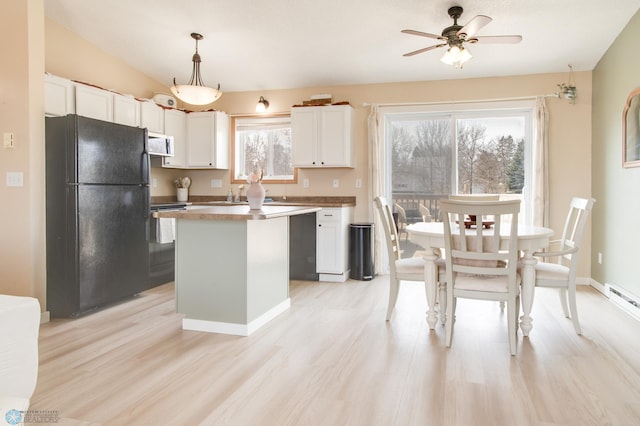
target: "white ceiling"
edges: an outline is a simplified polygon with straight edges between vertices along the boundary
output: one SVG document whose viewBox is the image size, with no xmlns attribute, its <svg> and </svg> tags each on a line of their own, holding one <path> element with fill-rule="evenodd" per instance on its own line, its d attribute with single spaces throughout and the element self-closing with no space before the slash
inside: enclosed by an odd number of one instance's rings
<svg viewBox="0 0 640 426">
<path fill-rule="evenodd" d="M 212 87 L 220 83 L 223 92 L 245 91 L 373 83 L 433 80 L 561 72 L 568 72 L 568 63 L 577 71 L 591 70 L 640 6 L 639 0 L 309 0 L 45 0 L 46 16 L 167 86 L 171 86 L 173 77 L 180 83 L 186 83 L 191 73 L 191 58 L 196 47 L 190 32 L 200 32 L 205 38 L 199 43 L 204 83 Z M 472 58 L 461 71 L 439 61 L 444 48 L 409 57 L 402 54 L 435 44 L 440 41 L 400 33 L 403 28 L 438 34 L 453 22 L 447 14 L 447 9 L 455 4 L 464 7 L 464 12 L 458 23 L 463 25 L 479 14 L 491 16 L 494 20 L 479 31 L 477 36 L 522 34 L 523 42 L 515 45 L 470 45 Z"/>
</svg>

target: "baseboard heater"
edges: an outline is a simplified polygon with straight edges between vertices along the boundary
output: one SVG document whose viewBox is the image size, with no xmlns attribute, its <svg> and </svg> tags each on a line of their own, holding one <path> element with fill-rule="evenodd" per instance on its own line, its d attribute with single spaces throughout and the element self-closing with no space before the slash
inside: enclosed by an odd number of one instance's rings
<svg viewBox="0 0 640 426">
<path fill-rule="evenodd" d="M 613 302 L 636 319 L 640 321 L 640 298 L 627 291 L 617 286 L 610 284 L 605 284 L 606 296 Z"/>
</svg>

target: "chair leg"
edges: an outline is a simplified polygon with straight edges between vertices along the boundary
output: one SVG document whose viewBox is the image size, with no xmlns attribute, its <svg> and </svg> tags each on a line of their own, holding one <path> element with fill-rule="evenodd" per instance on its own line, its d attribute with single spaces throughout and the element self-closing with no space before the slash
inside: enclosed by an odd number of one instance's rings
<svg viewBox="0 0 640 426">
<path fill-rule="evenodd" d="M 578 318 L 576 299 L 576 294 L 575 285 L 568 290 L 569 306 L 571 317 L 576 334 L 580 335 L 582 334 L 581 329 Z"/>
<path fill-rule="evenodd" d="M 397 278 L 390 277 L 389 290 L 389 298 L 386 319 L 388 322 L 390 319 L 397 301 L 399 290 L 400 280 L 396 279 Z"/>
<path fill-rule="evenodd" d="M 445 343 L 447 347 L 451 347 L 452 339 L 453 326 L 455 315 L 455 299 L 453 295 L 453 285 L 447 284 L 447 299 L 446 316 L 448 319 L 445 325 Z"/>
<path fill-rule="evenodd" d="M 440 312 L 440 316 L 441 324 L 443 325 L 446 323 L 447 315 L 446 311 L 447 307 L 447 292 L 446 283 L 438 283 L 439 292 Z"/>
<path fill-rule="evenodd" d="M 567 304 L 567 290 L 564 288 L 560 288 L 558 289 L 559 293 L 560 301 L 564 314 L 566 318 L 570 318 L 570 315 L 569 310 Z"/>
<path fill-rule="evenodd" d="M 517 355 L 517 324 L 519 299 L 508 300 L 507 307 L 508 334 L 510 352 L 512 356 Z"/>
</svg>

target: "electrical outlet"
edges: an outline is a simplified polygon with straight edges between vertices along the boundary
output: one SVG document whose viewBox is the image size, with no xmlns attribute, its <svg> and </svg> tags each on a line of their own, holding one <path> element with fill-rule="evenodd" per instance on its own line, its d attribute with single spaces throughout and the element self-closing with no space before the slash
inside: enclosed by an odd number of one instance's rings
<svg viewBox="0 0 640 426">
<path fill-rule="evenodd" d="M 22 187 L 23 185 L 23 173 L 21 172 L 7 172 L 6 175 L 6 186 L 9 187 Z"/>
<path fill-rule="evenodd" d="M 153 178 L 152 181 L 152 187 L 156 188 L 157 186 L 157 178 Z"/>
<path fill-rule="evenodd" d="M 603 262 L 603 254 L 600 252 L 598 252 L 598 264 L 602 264 Z"/>
<path fill-rule="evenodd" d="M 211 182 L 211 187 L 214 188 L 221 188 L 222 186 L 222 181 L 219 179 L 212 179 Z"/>
<path fill-rule="evenodd" d="M 339 179 L 333 179 L 333 188 L 338 188 L 339 186 Z"/>
<path fill-rule="evenodd" d="M 309 179 L 305 178 L 304 180 L 303 178 L 303 186 L 304 188 L 308 188 L 309 186 Z"/>
<path fill-rule="evenodd" d="M 357 188 L 361 188 L 362 184 L 362 180 L 359 178 L 357 179 L 356 179 L 355 183 L 355 187 Z"/>
</svg>

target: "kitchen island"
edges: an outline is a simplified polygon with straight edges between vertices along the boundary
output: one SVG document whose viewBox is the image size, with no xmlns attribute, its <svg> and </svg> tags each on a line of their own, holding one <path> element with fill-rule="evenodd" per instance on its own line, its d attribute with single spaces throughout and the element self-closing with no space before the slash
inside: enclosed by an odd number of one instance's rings
<svg viewBox="0 0 640 426">
<path fill-rule="evenodd" d="M 260 210 L 250 210 L 247 205 L 218 205 L 214 206 L 195 206 L 187 210 L 156 212 L 158 218 L 176 218 L 176 263 L 175 280 L 177 312 L 184 314 L 183 329 L 246 336 L 289 308 L 289 216 L 316 212 L 321 208 L 313 206 L 276 206 L 266 205 Z"/>
</svg>

